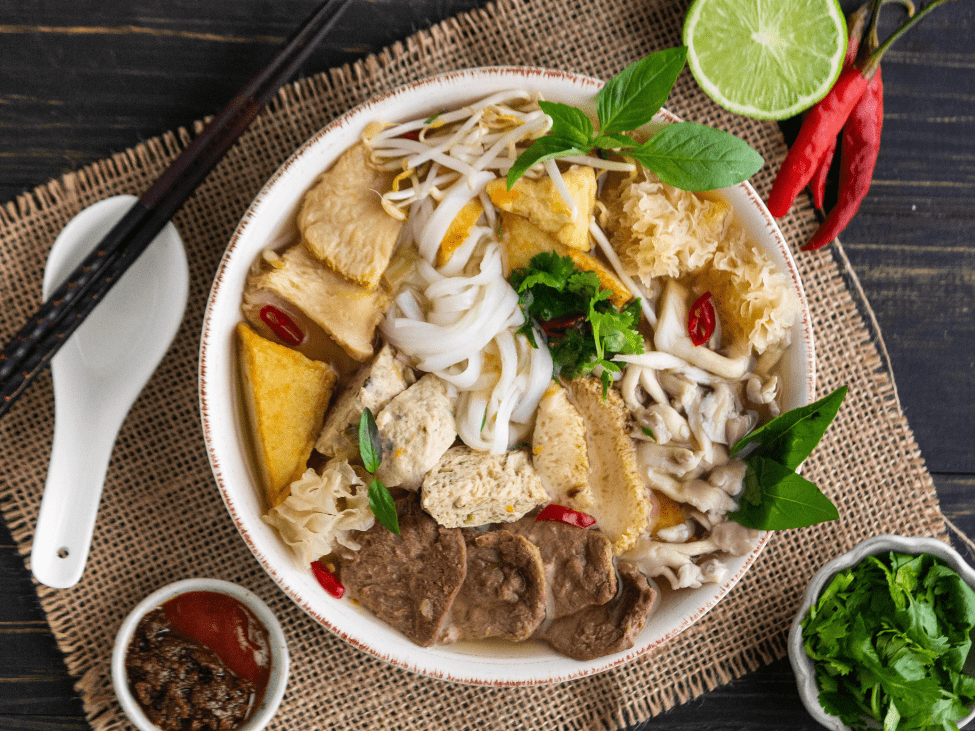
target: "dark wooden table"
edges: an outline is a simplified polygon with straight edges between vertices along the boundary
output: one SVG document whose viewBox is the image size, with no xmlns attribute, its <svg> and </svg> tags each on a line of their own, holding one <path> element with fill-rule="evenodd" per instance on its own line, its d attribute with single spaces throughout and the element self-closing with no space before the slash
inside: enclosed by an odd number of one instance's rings
<svg viewBox="0 0 975 731">
<path fill-rule="evenodd" d="M 975 537 L 975 316 L 975 2 L 958 0 L 946 4 L 895 46 L 885 60 L 886 106 L 883 147 L 871 192 L 843 240 L 886 340 L 902 403 L 936 483 L 943 511 L 963 532 Z M 259 68 L 317 0 L 0 0 L 0 202 L 5 202 L 51 178 L 216 111 Z M 0 527 L 0 731 L 88 729 L 80 704 L 40 608 L 31 580 L 5 526 Z M 727 729 L 820 729 L 801 707 L 788 663 L 780 661 L 647 722 L 639 728 L 708 731 Z M 363 0 L 345 23 L 341 42 L 319 49 L 303 70 L 308 74 L 350 61 L 453 14 L 483 4 L 482 0 Z M 845 11 L 858 1 L 843 0 Z"/>
</svg>

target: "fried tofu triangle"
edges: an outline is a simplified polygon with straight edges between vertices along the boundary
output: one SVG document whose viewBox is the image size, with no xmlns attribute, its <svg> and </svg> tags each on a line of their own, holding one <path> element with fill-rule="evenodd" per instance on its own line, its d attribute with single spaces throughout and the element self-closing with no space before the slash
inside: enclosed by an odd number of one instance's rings
<svg viewBox="0 0 975 731">
<path fill-rule="evenodd" d="M 256 452 L 267 508 L 275 507 L 283 501 L 290 485 L 303 472 L 319 430 L 336 381 L 336 373 L 327 363 L 311 360 L 294 350 L 261 337 L 247 323 L 238 323 L 237 336 L 242 388 L 249 420 L 252 442 Z"/>
</svg>

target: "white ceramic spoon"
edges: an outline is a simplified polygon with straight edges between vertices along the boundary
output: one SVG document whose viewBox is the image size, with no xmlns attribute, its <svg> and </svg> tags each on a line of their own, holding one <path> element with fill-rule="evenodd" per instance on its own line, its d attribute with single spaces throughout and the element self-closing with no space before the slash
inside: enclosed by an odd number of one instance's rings
<svg viewBox="0 0 975 731">
<path fill-rule="evenodd" d="M 55 425 L 50 467 L 32 545 L 31 570 L 39 582 L 55 588 L 67 588 L 79 582 L 87 559 L 108 464 L 119 428 L 135 400 L 167 350 L 180 324 L 188 295 L 188 268 L 182 242 L 174 226 L 169 223 L 53 358 L 51 363 L 55 400 Z M 132 196 L 115 196 L 88 207 L 71 220 L 56 239 L 48 258 L 43 284 L 45 300 L 137 200 Z"/>
</svg>

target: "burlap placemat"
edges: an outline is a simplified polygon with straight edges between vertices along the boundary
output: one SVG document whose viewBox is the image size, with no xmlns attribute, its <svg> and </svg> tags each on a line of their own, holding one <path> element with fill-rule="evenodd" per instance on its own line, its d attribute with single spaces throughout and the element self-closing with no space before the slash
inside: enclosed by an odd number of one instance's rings
<svg viewBox="0 0 975 731">
<path fill-rule="evenodd" d="M 113 455 L 87 570 L 79 586 L 63 591 L 37 589 L 94 729 L 128 728 L 109 685 L 109 657 L 115 633 L 125 613 L 144 596 L 165 583 L 196 575 L 240 582 L 263 597 L 283 621 L 293 658 L 289 690 L 272 728 L 611 728 L 638 722 L 784 655 L 784 636 L 807 580 L 819 565 L 868 536 L 884 532 L 946 537 L 935 490 L 858 307 L 867 306 L 847 288 L 842 255 L 797 254 L 815 327 L 820 394 L 847 383 L 851 392 L 834 426 L 807 465 L 805 474 L 829 492 L 843 518 L 824 526 L 777 535 L 743 581 L 708 615 L 665 647 L 612 672 L 555 686 L 498 689 L 460 686 L 424 678 L 387 665 L 345 645 L 298 610 L 265 575 L 238 536 L 222 504 L 207 464 L 197 409 L 198 338 L 211 277 L 235 225 L 264 181 L 303 140 L 339 113 L 381 91 L 440 71 L 482 65 L 523 63 L 607 77 L 648 52 L 679 43 L 685 0 L 501 0 L 499 4 L 446 22 L 362 63 L 310 78 L 285 90 L 176 216 L 191 265 L 190 299 L 176 342 L 124 423 Z M 51 243 L 63 225 L 84 206 L 112 194 L 142 192 L 189 137 L 171 133 L 44 186 L 0 209 L 0 338 L 7 340 L 39 302 L 43 267 Z M 47 468 L 53 425 L 53 397 L 49 378 L 42 378 L 0 423 L 0 498 L 4 515 L 23 554 L 28 555 Z M 668 104 L 678 115 L 733 131 L 748 140 L 770 163 L 753 181 L 763 197 L 786 150 L 776 125 L 729 115 L 711 103 L 685 72 Z M 790 242 L 804 241 L 816 223 L 805 203 L 781 222 Z"/>
</svg>

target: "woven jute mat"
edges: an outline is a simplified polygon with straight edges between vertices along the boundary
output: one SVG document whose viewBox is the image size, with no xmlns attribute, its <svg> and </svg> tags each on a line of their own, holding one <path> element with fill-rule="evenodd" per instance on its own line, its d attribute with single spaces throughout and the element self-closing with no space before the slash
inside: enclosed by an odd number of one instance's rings
<svg viewBox="0 0 975 731">
<path fill-rule="evenodd" d="M 646 719 L 784 655 L 786 630 L 809 578 L 818 566 L 870 535 L 885 533 L 947 537 L 934 489 L 864 316 L 870 309 L 855 292 L 841 251 L 796 254 L 815 328 L 819 394 L 848 383 L 851 393 L 833 426 L 803 472 L 823 488 L 840 508 L 840 521 L 776 535 L 748 574 L 714 610 L 666 646 L 611 672 L 559 685 L 515 688 L 466 687 L 428 679 L 388 665 L 346 645 L 311 620 L 274 586 L 248 551 L 225 510 L 209 470 L 199 421 L 197 391 L 198 339 L 211 278 L 235 226 L 261 185 L 301 142 L 340 113 L 382 91 L 442 71 L 482 65 L 535 65 L 607 78 L 650 51 L 679 44 L 685 0 L 500 0 L 499 4 L 453 19 L 352 67 L 331 70 L 285 89 L 175 217 L 191 266 L 191 288 L 185 319 L 172 347 L 123 425 L 111 462 L 87 570 L 77 587 L 60 591 L 38 586 L 40 599 L 95 730 L 128 728 L 109 684 L 109 658 L 115 631 L 131 607 L 159 586 L 181 578 L 205 576 L 238 582 L 264 598 L 283 621 L 293 659 L 288 694 L 271 727 L 278 729 L 345 728 L 459 729 L 614 728 Z M 63 225 L 84 206 L 112 194 L 142 192 L 190 138 L 182 131 L 168 134 L 48 184 L 0 209 L 0 339 L 7 340 L 39 303 L 43 268 L 50 245 Z M 3 513 L 24 556 L 28 555 L 47 469 L 53 428 L 53 398 L 50 379 L 42 377 L 0 422 L 0 497 Z M 753 181 L 763 198 L 786 150 L 777 126 L 727 114 L 709 101 L 685 71 L 667 105 L 677 114 L 738 133 L 769 161 Z M 806 199 L 780 224 L 795 249 L 817 224 Z"/>
</svg>

